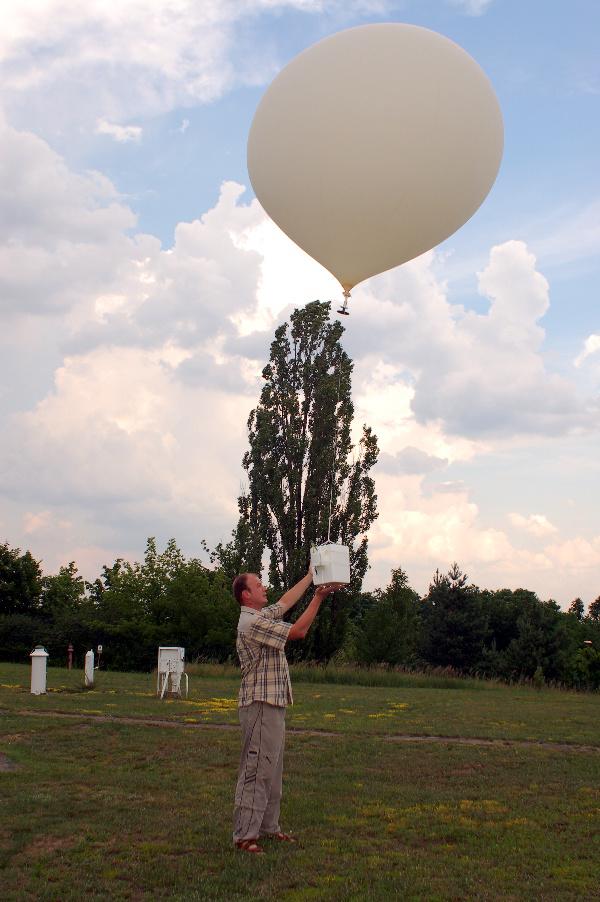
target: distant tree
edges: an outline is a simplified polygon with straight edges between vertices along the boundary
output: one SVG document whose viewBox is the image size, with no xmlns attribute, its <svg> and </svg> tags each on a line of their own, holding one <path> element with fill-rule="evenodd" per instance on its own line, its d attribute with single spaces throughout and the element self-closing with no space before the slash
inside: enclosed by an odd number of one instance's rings
<svg viewBox="0 0 600 902">
<path fill-rule="evenodd" d="M 584 646 L 576 651 L 572 661 L 572 681 L 578 688 L 590 690 L 596 690 L 600 689 L 600 651 L 590 646 Z"/>
<path fill-rule="evenodd" d="M 45 625 L 40 616 L 40 595 L 42 587 L 42 575 L 40 565 L 33 557 L 29 551 L 22 553 L 19 548 L 11 548 L 8 543 L 0 544 L 0 659 L 10 661 L 28 661 L 30 653 L 36 644 L 44 644 L 47 638 Z"/>
<path fill-rule="evenodd" d="M 226 661 L 234 652 L 236 626 L 240 610 L 231 594 L 227 577 L 219 570 L 209 570 L 197 559 L 186 560 L 174 540 L 169 540 L 164 552 L 158 552 L 154 538 L 148 538 L 143 562 L 131 564 L 118 559 L 112 567 L 104 566 L 102 577 L 91 586 L 92 623 L 96 640 L 106 646 L 103 656 L 108 665 L 116 669 L 149 669 L 155 664 L 157 645 L 175 645 L 184 647 L 188 658 L 204 657 Z"/>
<path fill-rule="evenodd" d="M 575 639 L 568 629 L 565 615 L 554 600 L 542 601 L 536 598 L 527 600 L 521 607 L 517 622 L 517 635 L 510 643 L 503 656 L 504 675 L 508 676 L 532 678 L 540 667 L 545 680 L 562 681 L 568 679 L 569 661 L 575 650 Z"/>
<path fill-rule="evenodd" d="M 24 663 L 29 661 L 29 655 L 37 644 L 47 645 L 47 626 L 39 617 L 23 614 L 0 614 L 0 661 L 11 661 Z"/>
<path fill-rule="evenodd" d="M 594 600 L 596 601 L 591 602 L 588 609 L 588 616 L 591 620 L 596 621 L 600 621 L 600 596 Z"/>
<path fill-rule="evenodd" d="M 0 614 L 15 614 L 34 615 L 38 613 L 42 580 L 42 575 L 39 562 L 34 559 L 29 551 L 22 554 L 19 548 L 12 549 L 5 543 L 0 546 Z"/>
<path fill-rule="evenodd" d="M 214 549 L 210 549 L 205 540 L 202 541 L 202 547 L 208 555 L 211 563 L 216 564 L 231 584 L 237 575 L 245 571 L 261 573 L 262 569 L 262 553 L 260 542 L 253 541 L 250 519 L 247 515 L 248 505 L 248 495 L 242 495 L 238 500 L 238 506 L 240 514 L 237 524 L 232 533 L 230 541 L 226 543 L 219 542 Z"/>
<path fill-rule="evenodd" d="M 369 664 L 383 661 L 392 665 L 408 665 L 414 662 L 419 638 L 419 620 L 421 605 L 420 597 L 409 585 L 407 575 L 400 567 L 392 571 L 390 585 L 382 592 L 377 592 L 372 602 L 361 621 L 357 641 L 357 655 L 359 662 Z"/>
<path fill-rule="evenodd" d="M 585 612 L 585 607 L 583 601 L 578 597 L 573 600 L 569 608 L 568 612 L 576 617 L 579 622 L 583 620 Z"/>
<path fill-rule="evenodd" d="M 455 562 L 445 576 L 436 571 L 423 605 L 423 640 L 422 649 L 425 660 L 435 666 L 451 666 L 462 671 L 474 670 L 481 662 L 488 632 L 488 615 L 478 587 L 467 584 L 468 576 L 462 572 Z"/>
<path fill-rule="evenodd" d="M 75 562 L 71 562 L 66 566 L 61 566 L 57 575 L 44 576 L 41 581 L 40 614 L 48 620 L 56 621 L 68 615 L 72 615 L 78 612 L 81 603 L 85 596 L 85 580 L 79 574 Z"/>
<path fill-rule="evenodd" d="M 367 592 L 363 591 L 353 597 L 351 606 L 349 607 L 348 616 L 349 621 L 358 627 L 360 627 L 373 606 L 377 604 L 381 594 L 381 590 L 376 590 Z"/>
<path fill-rule="evenodd" d="M 535 593 L 525 589 L 521 588 L 515 590 L 503 589 L 493 591 L 483 590 L 480 595 L 487 612 L 489 626 L 487 644 L 495 650 L 501 652 L 507 648 L 512 640 L 518 635 L 517 620 L 525 604 L 540 602 Z"/>
<path fill-rule="evenodd" d="M 66 664 L 68 644 L 73 644 L 75 663 L 83 664 L 84 653 L 90 648 L 93 638 L 89 626 L 89 615 L 91 611 L 86 594 L 86 584 L 75 563 L 71 562 L 66 566 L 62 566 L 57 575 L 45 575 L 42 579 L 42 586 L 39 611 L 45 624 L 44 643 L 54 664 Z"/>
</svg>

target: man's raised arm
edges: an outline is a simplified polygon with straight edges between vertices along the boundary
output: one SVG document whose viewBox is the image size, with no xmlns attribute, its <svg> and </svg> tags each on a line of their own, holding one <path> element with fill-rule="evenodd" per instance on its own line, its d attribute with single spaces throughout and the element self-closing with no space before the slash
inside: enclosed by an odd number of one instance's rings
<svg viewBox="0 0 600 902">
<path fill-rule="evenodd" d="M 313 579 L 312 568 L 309 568 L 308 573 L 282 596 L 279 602 L 285 612 L 294 606 L 302 597 L 311 584 Z"/>
<path fill-rule="evenodd" d="M 317 614 L 323 600 L 331 593 L 344 586 L 339 583 L 330 583 L 318 586 L 312 599 L 305 610 L 298 619 L 292 626 L 288 635 L 288 640 L 293 640 L 304 639 Z"/>
</svg>

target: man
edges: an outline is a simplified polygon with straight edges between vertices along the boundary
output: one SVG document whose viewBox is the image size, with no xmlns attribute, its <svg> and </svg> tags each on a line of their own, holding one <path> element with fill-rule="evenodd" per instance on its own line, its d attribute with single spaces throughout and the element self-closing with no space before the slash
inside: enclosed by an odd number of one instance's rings
<svg viewBox="0 0 600 902">
<path fill-rule="evenodd" d="M 293 703 L 285 646 L 288 641 L 304 639 L 325 597 L 337 588 L 338 583 L 319 586 L 306 609 L 293 625 L 282 618 L 301 598 L 312 582 L 311 570 L 275 604 L 266 608 L 267 594 L 259 576 L 251 573 L 240 574 L 233 582 L 233 593 L 241 607 L 236 646 L 242 672 L 242 679 L 239 697 L 239 716 L 242 729 L 242 751 L 235 797 L 233 841 L 237 849 L 256 854 L 265 854 L 259 842 L 260 837 L 271 837 L 280 841 L 295 842 L 294 838 L 280 830 L 279 816 L 282 787 L 282 775 L 286 706 Z"/>
</svg>

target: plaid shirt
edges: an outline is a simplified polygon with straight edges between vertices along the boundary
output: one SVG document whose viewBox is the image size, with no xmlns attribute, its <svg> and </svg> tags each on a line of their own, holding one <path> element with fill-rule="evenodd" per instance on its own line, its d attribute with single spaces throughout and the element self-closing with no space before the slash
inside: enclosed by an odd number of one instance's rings
<svg viewBox="0 0 600 902">
<path fill-rule="evenodd" d="M 256 701 L 262 701 L 277 706 L 284 707 L 293 702 L 288 665 L 285 653 L 285 646 L 292 624 L 282 620 L 284 612 L 279 603 L 259 611 L 242 605 L 238 626 L 236 647 L 242 671 L 242 679 L 238 702 L 239 707 L 244 707 Z"/>
</svg>

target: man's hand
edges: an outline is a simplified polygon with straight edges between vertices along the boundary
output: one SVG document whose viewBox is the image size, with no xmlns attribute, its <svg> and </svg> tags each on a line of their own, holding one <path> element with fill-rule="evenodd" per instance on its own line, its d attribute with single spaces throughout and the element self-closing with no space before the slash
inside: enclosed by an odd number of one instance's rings
<svg viewBox="0 0 600 902">
<path fill-rule="evenodd" d="M 316 587 L 315 593 L 315 597 L 318 597 L 320 601 L 324 600 L 327 596 L 333 592 L 343 588 L 345 584 L 341 583 L 327 583 Z"/>
</svg>

